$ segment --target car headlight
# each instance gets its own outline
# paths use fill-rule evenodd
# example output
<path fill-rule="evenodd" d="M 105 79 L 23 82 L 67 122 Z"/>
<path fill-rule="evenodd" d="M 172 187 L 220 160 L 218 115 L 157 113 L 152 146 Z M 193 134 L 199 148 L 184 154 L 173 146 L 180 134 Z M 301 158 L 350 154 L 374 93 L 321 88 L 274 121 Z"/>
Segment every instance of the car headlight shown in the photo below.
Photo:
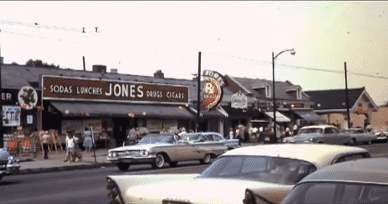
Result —
<path fill-rule="evenodd" d="M 117 152 L 109 152 L 108 157 L 114 157 L 118 156 Z"/>
<path fill-rule="evenodd" d="M 12 164 L 17 162 L 13 156 L 8 156 L 8 164 Z"/>
<path fill-rule="evenodd" d="M 140 153 L 142 156 L 148 156 L 148 151 L 146 150 L 141 150 Z"/>

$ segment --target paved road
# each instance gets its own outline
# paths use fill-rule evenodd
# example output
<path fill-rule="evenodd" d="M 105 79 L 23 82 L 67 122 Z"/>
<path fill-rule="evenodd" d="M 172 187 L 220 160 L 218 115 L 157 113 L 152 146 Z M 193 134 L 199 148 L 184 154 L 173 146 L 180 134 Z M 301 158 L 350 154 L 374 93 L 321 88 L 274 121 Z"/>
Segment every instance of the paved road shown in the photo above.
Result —
<path fill-rule="evenodd" d="M 128 171 L 121 172 L 115 167 L 110 167 L 95 169 L 79 170 L 56 172 L 38 174 L 20 175 L 4 177 L 0 185 L 0 203 L 13 204 L 15 203 L 20 204 L 74 204 L 81 203 L 90 204 L 88 203 L 104 204 L 109 203 L 106 187 L 106 176 L 116 174 L 154 174 L 177 173 L 199 173 L 209 165 L 200 165 L 199 162 L 185 162 L 180 164 L 175 168 L 171 168 L 167 165 L 162 170 L 153 170 L 150 165 L 132 165 Z M 373 157 L 388 157 L 388 144 L 374 144 L 370 145 L 358 145 L 369 150 Z"/>
<path fill-rule="evenodd" d="M 166 165 L 165 168 L 158 170 L 153 170 L 150 165 L 143 165 L 131 166 L 129 170 L 124 172 L 119 171 L 117 167 L 110 167 L 95 169 L 79 170 L 56 172 L 37 174 L 20 175 L 2 178 L 4 179 L 0 183 L 0 203 L 9 204 L 82 204 L 106 204 L 110 202 L 107 196 L 106 183 L 106 176 L 117 174 L 153 174 L 176 173 L 198 173 L 209 165 L 200 165 L 199 162 L 186 162 L 181 164 L 176 168 L 171 168 Z"/>

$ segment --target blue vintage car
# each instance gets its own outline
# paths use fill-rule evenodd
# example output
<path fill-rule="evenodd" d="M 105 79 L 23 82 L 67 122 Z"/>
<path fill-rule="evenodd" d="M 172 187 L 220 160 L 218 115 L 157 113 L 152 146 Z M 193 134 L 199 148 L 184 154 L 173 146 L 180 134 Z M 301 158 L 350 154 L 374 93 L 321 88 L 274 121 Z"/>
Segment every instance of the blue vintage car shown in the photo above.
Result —
<path fill-rule="evenodd" d="M 18 172 L 21 166 L 18 161 L 16 161 L 14 157 L 11 155 L 9 153 L 6 148 L 1 148 L 0 151 L 0 180 L 2 179 L 4 175 L 15 174 Z"/>

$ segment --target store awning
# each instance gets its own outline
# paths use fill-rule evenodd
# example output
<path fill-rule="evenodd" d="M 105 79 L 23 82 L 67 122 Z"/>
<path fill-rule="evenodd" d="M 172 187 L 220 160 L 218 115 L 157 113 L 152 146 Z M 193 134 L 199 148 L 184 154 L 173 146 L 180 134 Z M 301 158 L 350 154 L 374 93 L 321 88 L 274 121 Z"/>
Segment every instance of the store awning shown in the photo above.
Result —
<path fill-rule="evenodd" d="M 208 118 L 224 118 L 229 117 L 228 113 L 220 106 L 218 106 L 210 110 L 202 110 L 201 108 L 200 115 L 201 117 Z M 196 109 L 192 107 L 190 109 L 193 113 L 195 116 L 197 113 L 197 109 Z"/>
<path fill-rule="evenodd" d="M 315 122 L 320 121 L 322 120 L 319 115 L 314 112 L 311 110 L 293 110 L 293 112 L 305 120 L 305 121 L 310 122 Z"/>
<path fill-rule="evenodd" d="M 152 104 L 146 105 L 128 104 L 106 103 L 75 102 L 64 102 L 52 101 L 51 103 L 56 109 L 62 113 L 64 117 L 85 116 L 101 116 L 106 115 L 110 116 L 127 117 L 140 117 L 169 118 L 178 118 L 193 119 L 195 118 L 193 114 L 183 106 L 159 105 Z"/>
<path fill-rule="evenodd" d="M 291 120 L 290 119 L 279 112 L 277 110 L 276 115 L 276 121 L 279 122 L 291 122 Z M 271 118 L 273 118 L 273 112 L 265 112 L 265 114 Z"/>

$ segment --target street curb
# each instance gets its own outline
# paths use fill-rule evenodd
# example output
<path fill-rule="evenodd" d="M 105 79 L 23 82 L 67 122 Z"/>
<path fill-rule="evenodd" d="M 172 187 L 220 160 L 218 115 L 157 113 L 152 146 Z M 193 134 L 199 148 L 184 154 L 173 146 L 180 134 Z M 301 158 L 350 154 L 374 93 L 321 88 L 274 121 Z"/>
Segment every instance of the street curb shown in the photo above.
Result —
<path fill-rule="evenodd" d="M 27 169 L 19 170 L 18 173 L 12 175 L 36 174 L 39 173 L 41 173 L 56 172 L 74 170 L 89 169 L 105 167 L 110 167 L 115 166 L 115 164 L 108 162 L 104 162 L 102 163 L 82 164 L 78 165 L 66 166 L 53 167 L 43 168 L 31 169 Z"/>

